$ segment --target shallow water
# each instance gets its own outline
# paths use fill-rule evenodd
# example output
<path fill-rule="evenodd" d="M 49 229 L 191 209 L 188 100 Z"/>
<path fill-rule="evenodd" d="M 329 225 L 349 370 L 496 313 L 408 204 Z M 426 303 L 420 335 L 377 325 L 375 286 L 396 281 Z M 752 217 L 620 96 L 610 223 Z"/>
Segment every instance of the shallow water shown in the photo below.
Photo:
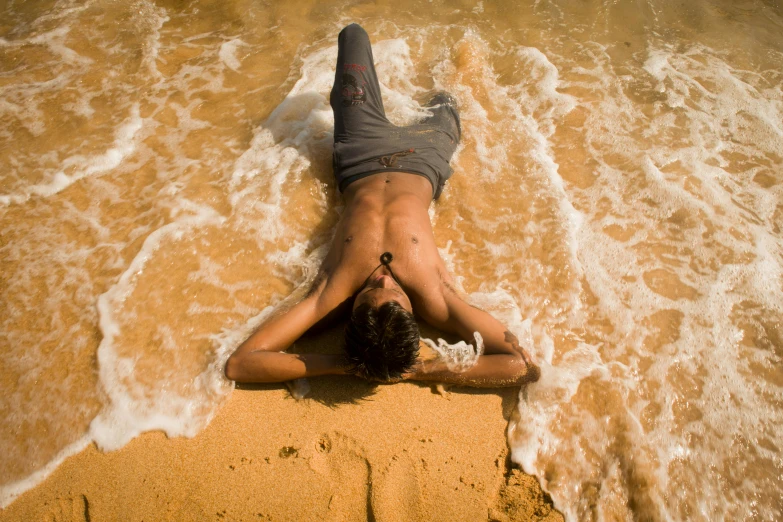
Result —
<path fill-rule="evenodd" d="M 352 4 L 229 2 L 7 1 L 0 6 L 0 376 L 2 387 L 0 442 L 0 505 L 5 505 L 91 441 L 111 451 L 147 429 L 191 437 L 204 427 L 233 389 L 219 371 L 226 356 L 272 306 L 306 280 L 323 255 L 341 208 L 331 178 L 332 115 L 328 104 L 339 29 L 350 21 L 360 22 L 370 33 L 388 115 L 397 124 L 413 122 L 433 89 L 447 89 L 459 99 L 465 139 L 453 161 L 455 174 L 431 212 L 437 242 L 463 289 L 525 339 L 544 366 L 542 380 L 525 391 L 508 433 L 514 459 L 538 479 L 570 520 L 773 520 L 783 517 L 782 481 L 783 228 L 783 9 L 776 1 L 610 2 L 384 2 Z"/>

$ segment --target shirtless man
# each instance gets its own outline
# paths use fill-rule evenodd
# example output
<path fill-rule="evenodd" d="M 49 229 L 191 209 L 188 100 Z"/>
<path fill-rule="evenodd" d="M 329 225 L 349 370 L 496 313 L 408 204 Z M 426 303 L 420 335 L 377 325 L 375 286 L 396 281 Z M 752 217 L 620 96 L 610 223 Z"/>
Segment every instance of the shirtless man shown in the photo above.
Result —
<path fill-rule="evenodd" d="M 407 127 L 396 127 L 386 119 L 367 32 L 354 23 L 340 33 L 336 75 L 330 101 L 335 115 L 334 167 L 336 180 L 346 202 L 330 250 L 305 298 L 267 320 L 228 360 L 225 370 L 227 378 L 240 382 L 282 382 L 306 377 L 352 374 L 374 381 L 393 382 L 405 379 L 441 382 L 480 387 L 518 386 L 538 379 L 540 372 L 530 355 L 520 346 L 516 337 L 495 318 L 465 302 L 455 289 L 437 249 L 427 210 L 432 199 L 437 199 L 452 172 L 448 164 L 460 138 L 459 118 L 453 97 L 442 92 L 429 103 L 432 115 L 421 123 Z M 420 337 L 414 314 L 439 330 L 455 333 L 470 343 L 477 331 L 483 339 L 484 351 L 474 366 L 462 372 L 450 371 L 444 363 L 419 357 Z M 283 352 L 315 324 L 331 318 L 350 308 L 351 312 L 345 332 L 345 353 L 341 355 L 309 354 L 290 354 Z"/>

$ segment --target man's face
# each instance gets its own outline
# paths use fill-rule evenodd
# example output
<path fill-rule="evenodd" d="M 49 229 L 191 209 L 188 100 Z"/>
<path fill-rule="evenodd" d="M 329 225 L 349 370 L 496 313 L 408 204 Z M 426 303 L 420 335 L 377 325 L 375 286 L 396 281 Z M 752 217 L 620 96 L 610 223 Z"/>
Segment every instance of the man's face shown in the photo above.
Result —
<path fill-rule="evenodd" d="M 397 283 L 392 276 L 379 271 L 378 273 L 373 275 L 359 292 L 354 302 L 353 309 L 363 304 L 369 304 L 371 307 L 376 308 L 389 301 L 395 301 L 401 305 L 405 310 L 412 313 L 412 306 L 408 297 Z"/>

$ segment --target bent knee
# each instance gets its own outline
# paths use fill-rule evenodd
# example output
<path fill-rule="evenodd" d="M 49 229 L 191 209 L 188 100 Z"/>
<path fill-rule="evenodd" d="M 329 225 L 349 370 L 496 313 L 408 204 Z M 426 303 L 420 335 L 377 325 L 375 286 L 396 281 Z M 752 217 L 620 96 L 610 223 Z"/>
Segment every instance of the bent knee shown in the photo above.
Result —
<path fill-rule="evenodd" d="M 363 28 L 363 27 L 356 23 L 352 23 L 342 29 L 340 33 L 339 38 L 346 38 L 352 41 L 356 41 L 357 39 L 361 39 L 369 41 L 369 37 L 367 33 Z"/>

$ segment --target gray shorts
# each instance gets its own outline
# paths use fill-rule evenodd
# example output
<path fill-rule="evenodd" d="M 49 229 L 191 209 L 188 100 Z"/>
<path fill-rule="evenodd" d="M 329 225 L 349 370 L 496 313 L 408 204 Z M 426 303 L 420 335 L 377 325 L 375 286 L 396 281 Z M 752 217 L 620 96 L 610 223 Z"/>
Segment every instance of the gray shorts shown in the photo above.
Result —
<path fill-rule="evenodd" d="M 461 133 L 459 116 L 455 99 L 447 93 L 436 94 L 427 105 L 432 114 L 419 123 L 405 127 L 399 127 L 389 122 L 385 115 L 368 35 L 358 24 L 351 24 L 342 30 L 339 36 L 337 66 L 330 100 L 335 122 L 333 160 L 335 177 L 341 193 L 352 182 L 368 176 L 386 171 L 406 172 L 426 177 L 432 185 L 434 200 L 439 197 L 452 172 L 449 162 L 459 142 Z"/>

